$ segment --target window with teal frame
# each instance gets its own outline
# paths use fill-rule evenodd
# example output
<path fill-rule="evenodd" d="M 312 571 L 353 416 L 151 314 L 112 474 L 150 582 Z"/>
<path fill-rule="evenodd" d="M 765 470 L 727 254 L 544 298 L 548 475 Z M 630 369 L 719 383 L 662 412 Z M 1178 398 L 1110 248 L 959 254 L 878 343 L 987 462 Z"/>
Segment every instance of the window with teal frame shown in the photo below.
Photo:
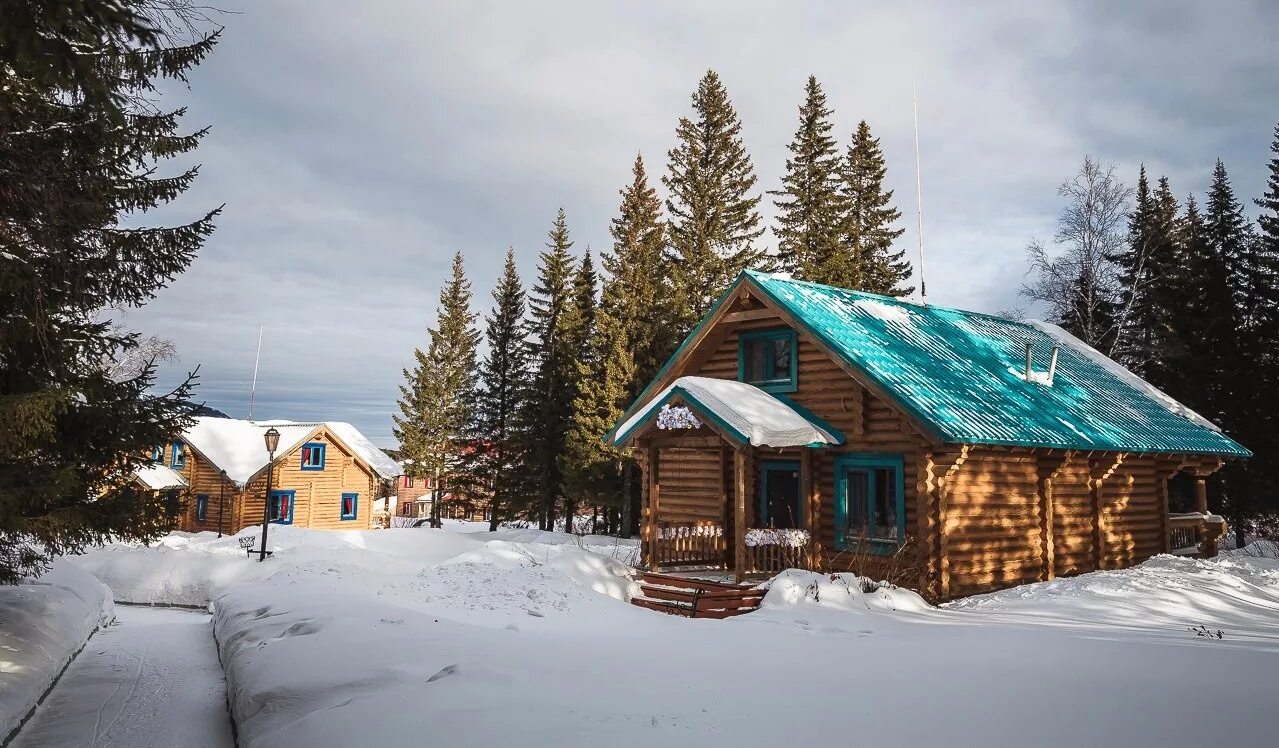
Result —
<path fill-rule="evenodd" d="M 340 499 L 340 520 L 356 520 L 358 512 L 358 493 L 342 493 Z"/>
<path fill-rule="evenodd" d="M 195 497 L 195 519 L 198 521 L 205 521 L 207 518 L 209 499 L 208 495 L 200 494 Z"/>
<path fill-rule="evenodd" d="M 744 332 L 739 335 L 738 366 L 738 380 L 754 385 L 768 392 L 786 393 L 796 391 L 798 386 L 797 367 L 797 336 L 791 328 Z"/>
<path fill-rule="evenodd" d="M 866 553 L 890 554 L 905 542 L 904 461 L 903 455 L 862 453 L 838 456 L 835 460 L 835 543 L 838 548 Z"/>
<path fill-rule="evenodd" d="M 171 456 L 170 467 L 176 469 L 181 468 L 185 466 L 186 460 L 185 446 L 182 442 L 174 441 L 171 447 Z"/>

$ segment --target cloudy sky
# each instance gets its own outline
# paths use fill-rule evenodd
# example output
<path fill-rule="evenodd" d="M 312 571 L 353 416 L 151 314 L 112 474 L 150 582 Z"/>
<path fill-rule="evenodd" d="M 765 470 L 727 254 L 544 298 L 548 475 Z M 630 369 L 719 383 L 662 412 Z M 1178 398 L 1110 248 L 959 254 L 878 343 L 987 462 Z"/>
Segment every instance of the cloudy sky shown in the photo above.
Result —
<path fill-rule="evenodd" d="M 226 202 L 219 228 L 191 269 L 128 323 L 177 342 L 182 361 L 164 372 L 164 384 L 199 364 L 201 398 L 234 416 L 245 416 L 259 326 L 265 329 L 255 417 L 351 420 L 382 446 L 394 446 L 390 420 L 404 369 L 433 319 L 441 283 L 454 250 L 464 251 L 479 306 L 486 309 L 504 250 L 512 244 L 527 280 L 556 209 L 565 207 L 578 249 L 608 247 L 607 227 L 636 152 L 661 176 L 678 117 L 689 113 L 689 96 L 707 67 L 719 71 L 739 112 L 762 190 L 777 188 L 807 75 L 815 73 L 827 92 L 841 141 L 865 118 L 882 142 L 911 252 L 916 244 L 911 89 L 918 87 L 928 287 L 933 302 L 992 312 L 1017 305 L 1027 239 L 1052 235 L 1058 185 L 1087 153 L 1116 164 L 1132 180 L 1139 164 L 1169 177 L 1177 194 L 1203 193 L 1215 158 L 1222 157 L 1242 198 L 1259 194 L 1273 126 L 1279 121 L 1279 2 L 1037 3 L 730 2 L 389 2 L 228 0 L 223 42 L 170 102 L 189 106 L 188 123 L 213 127 L 198 154 L 203 176 L 176 208 L 189 214 Z"/>

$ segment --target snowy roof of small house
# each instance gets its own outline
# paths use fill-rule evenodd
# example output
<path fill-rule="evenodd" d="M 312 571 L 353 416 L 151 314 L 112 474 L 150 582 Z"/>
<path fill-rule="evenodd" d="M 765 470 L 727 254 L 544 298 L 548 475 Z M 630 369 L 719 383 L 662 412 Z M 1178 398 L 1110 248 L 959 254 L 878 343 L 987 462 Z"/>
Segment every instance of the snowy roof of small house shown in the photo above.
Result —
<path fill-rule="evenodd" d="M 186 487 L 188 483 L 184 477 L 166 465 L 155 463 L 151 463 L 136 467 L 134 475 L 136 480 L 150 490 L 161 490 Z"/>
<path fill-rule="evenodd" d="M 743 274 L 773 302 L 799 321 L 802 328 L 855 368 L 865 372 L 907 411 L 947 442 L 1115 451 L 1192 453 L 1247 456 L 1252 453 L 1222 433 L 1218 427 L 1061 329 L 1043 322 L 1024 323 L 986 314 L 913 302 L 800 281 L 777 275 L 748 271 Z M 1060 344 L 1059 361 L 1051 384 L 1045 376 L 1054 344 Z M 1040 376 L 1025 378 L 1025 345 L 1032 345 L 1033 368 Z"/>
<path fill-rule="evenodd" d="M 1251 452 L 1221 432 L 1217 426 L 1059 328 L 1042 322 L 1017 322 L 996 316 L 799 281 L 780 275 L 745 270 L 685 340 L 656 378 L 661 379 L 684 355 L 706 326 L 745 283 L 853 370 L 860 371 L 902 409 L 943 443 L 982 444 L 1083 450 L 1251 456 Z M 1046 376 L 1053 346 L 1060 345 L 1058 364 L 1051 383 Z M 1025 345 L 1031 344 L 1034 376 L 1025 378 Z"/>
<path fill-rule="evenodd" d="M 256 421 L 209 417 L 195 418 L 195 424 L 183 434 L 183 439 L 194 449 L 220 469 L 225 470 L 228 478 L 238 485 L 246 484 L 267 465 L 269 456 L 265 447 L 263 435 L 268 428 L 275 427 L 280 434 L 277 456 L 289 454 L 322 427 L 335 436 L 378 475 L 388 479 L 400 474 L 399 466 L 350 424 L 342 422 L 296 422 L 280 420 Z"/>
<path fill-rule="evenodd" d="M 844 438 L 840 432 L 812 416 L 796 404 L 787 402 L 754 386 L 736 381 L 695 376 L 680 377 L 657 395 L 618 428 L 615 443 L 624 442 L 640 427 L 658 415 L 662 407 L 678 401 L 712 421 L 729 436 L 743 444 L 777 447 L 828 445 L 843 443 Z"/>

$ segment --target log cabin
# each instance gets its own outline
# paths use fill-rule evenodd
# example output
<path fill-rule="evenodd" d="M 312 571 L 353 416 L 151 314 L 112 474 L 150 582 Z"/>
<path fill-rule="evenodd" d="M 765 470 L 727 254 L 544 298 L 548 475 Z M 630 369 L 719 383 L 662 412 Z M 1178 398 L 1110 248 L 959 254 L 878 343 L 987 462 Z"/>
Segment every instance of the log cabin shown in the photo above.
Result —
<path fill-rule="evenodd" d="M 852 571 L 908 585 L 935 602 L 1065 575 L 1131 566 L 1161 552 L 1213 556 L 1225 522 L 1208 511 L 1205 479 L 1226 462 L 1252 454 L 1206 420 L 1058 327 L 808 283 L 748 270 L 722 295 L 604 439 L 634 450 L 641 470 L 643 564 L 651 571 L 725 570 L 738 580 L 797 567 L 823 571 Z M 1170 513 L 1169 480 L 1179 473 L 1193 481 L 1195 512 Z"/>
<path fill-rule="evenodd" d="M 399 465 L 349 423 L 333 422 L 250 421 L 202 416 L 176 440 L 154 448 L 149 464 L 136 470 L 135 480 L 145 488 L 186 496 L 176 529 L 189 532 L 216 531 L 233 534 L 246 527 L 260 526 L 267 511 L 271 523 L 335 530 L 368 529 L 376 526 L 373 501 L 389 492 L 399 473 Z M 272 426 L 280 432 L 279 448 L 272 463 L 271 495 L 266 494 L 268 460 L 263 435 Z"/>

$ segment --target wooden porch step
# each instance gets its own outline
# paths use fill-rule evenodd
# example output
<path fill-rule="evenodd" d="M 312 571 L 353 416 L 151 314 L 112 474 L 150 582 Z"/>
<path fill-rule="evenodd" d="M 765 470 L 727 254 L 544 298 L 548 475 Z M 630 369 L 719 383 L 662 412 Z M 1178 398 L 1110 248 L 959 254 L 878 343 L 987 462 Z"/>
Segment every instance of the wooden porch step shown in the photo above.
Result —
<path fill-rule="evenodd" d="M 638 606 L 665 613 L 687 617 L 720 619 L 748 613 L 758 608 L 767 591 L 745 586 L 653 573 L 647 573 L 642 576 L 641 587 L 642 594 L 632 598 L 632 603 Z"/>

